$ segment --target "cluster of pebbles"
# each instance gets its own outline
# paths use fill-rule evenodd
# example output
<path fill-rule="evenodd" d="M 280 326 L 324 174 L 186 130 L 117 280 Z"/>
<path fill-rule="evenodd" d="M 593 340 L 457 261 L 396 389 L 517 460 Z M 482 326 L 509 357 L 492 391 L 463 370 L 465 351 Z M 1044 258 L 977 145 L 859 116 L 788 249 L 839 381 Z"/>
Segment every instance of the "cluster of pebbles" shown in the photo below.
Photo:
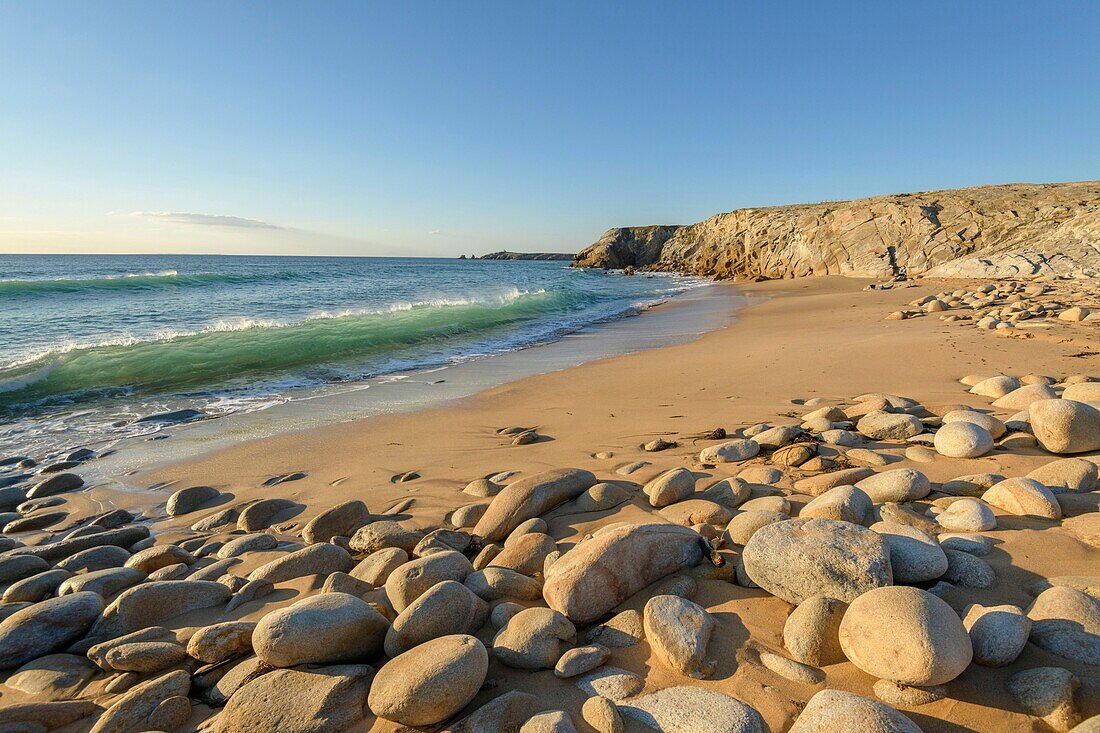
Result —
<path fill-rule="evenodd" d="M 173 493 L 162 510 L 169 518 L 194 517 L 188 529 L 151 533 L 152 519 L 112 509 L 55 532 L 58 499 L 81 492 L 80 453 L 40 470 L 29 457 L 5 460 L 0 510 L 6 513 L 0 547 L 0 731 L 30 733 L 59 729 L 117 733 L 203 729 L 215 733 L 317 733 L 348 730 L 517 731 L 524 733 L 644 730 L 683 733 L 751 733 L 767 730 L 759 699 L 737 699 L 701 682 L 749 663 L 812 694 L 792 712 L 792 733 L 862 730 L 874 733 L 920 732 L 918 711 L 954 695 L 953 682 L 973 665 L 1010 668 L 1004 684 L 1017 712 L 1057 731 L 1100 732 L 1100 718 L 1083 719 L 1082 674 L 1100 670 L 1100 575 L 1044 578 L 1030 603 L 950 604 L 955 588 L 997 588 L 997 570 L 986 560 L 1005 517 L 1026 517 L 1045 526 L 1062 525 L 1090 547 L 1100 548 L 1097 459 L 1100 454 L 1100 383 L 1088 377 L 973 375 L 960 380 L 968 403 L 932 407 L 896 394 L 863 394 L 839 404 L 810 399 L 789 424 L 758 424 L 732 431 L 641 485 L 628 479 L 650 463 L 623 464 L 602 479 L 587 469 L 562 468 L 526 476 L 497 474 L 468 483 L 442 526 L 416 526 L 400 504 L 376 515 L 357 499 L 324 509 L 298 528 L 293 500 L 273 497 L 240 504 L 215 487 L 193 486 Z M 730 628 L 699 599 L 704 585 L 725 599 L 724 617 L 746 598 L 773 596 L 790 605 L 780 644 L 752 638 L 736 659 L 716 654 L 714 642 Z M 897 460 L 932 463 L 1024 450 L 1048 457 L 1028 475 L 968 474 L 938 483 L 916 468 L 889 468 Z M 567 710 L 553 698 L 516 689 L 507 681 L 541 673 L 539 685 L 571 684 L 584 703 Z M 606 522 L 574 543 L 554 539 L 548 521 L 598 513 Z M 872 698 L 833 685 L 834 665 L 849 665 L 874 680 Z M 663 684 L 626 669 L 634 649 L 645 649 Z M 1017 660 L 1030 643 L 1063 662 L 1061 666 L 1024 666 Z M 264 603 L 296 593 L 302 597 L 272 610 Z M 628 508 L 646 521 L 615 521 Z M 784 694 L 770 685 L 760 695 Z"/>
<path fill-rule="evenodd" d="M 1051 327 L 1053 321 L 1068 323 L 1100 324 L 1100 291 L 1092 281 L 1066 278 L 1061 279 L 1045 277 L 1027 281 L 1008 280 L 986 283 L 973 288 L 964 288 L 927 295 L 909 303 L 909 308 L 892 312 L 886 316 L 886 320 L 904 320 L 917 317 L 937 315 L 943 322 L 972 325 L 981 330 L 998 331 L 1011 335 L 1034 329 Z"/>

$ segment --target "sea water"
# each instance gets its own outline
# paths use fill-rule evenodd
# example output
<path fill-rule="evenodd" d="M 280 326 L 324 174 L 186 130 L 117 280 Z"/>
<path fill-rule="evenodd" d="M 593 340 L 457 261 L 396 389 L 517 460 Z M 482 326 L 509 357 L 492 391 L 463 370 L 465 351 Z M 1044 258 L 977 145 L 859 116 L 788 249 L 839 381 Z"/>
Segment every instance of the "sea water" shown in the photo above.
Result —
<path fill-rule="evenodd" d="M 0 255 L 0 456 L 15 454 L 47 455 L 79 445 L 107 446 L 118 440 L 159 430 L 167 422 L 154 416 L 186 409 L 203 418 L 260 410 L 309 394 L 361 385 L 388 375 L 460 363 L 550 342 L 572 333 L 625 318 L 703 283 L 695 279 L 672 276 L 623 276 L 569 268 L 566 262 L 396 258 Z"/>

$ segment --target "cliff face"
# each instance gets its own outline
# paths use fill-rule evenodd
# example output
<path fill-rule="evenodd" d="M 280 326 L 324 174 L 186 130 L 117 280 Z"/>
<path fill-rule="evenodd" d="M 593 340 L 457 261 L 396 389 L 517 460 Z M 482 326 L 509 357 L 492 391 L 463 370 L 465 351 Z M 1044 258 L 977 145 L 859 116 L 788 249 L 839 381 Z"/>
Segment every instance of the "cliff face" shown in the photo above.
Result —
<path fill-rule="evenodd" d="M 689 225 L 614 228 L 574 257 L 574 266 L 621 268 L 626 266 L 729 278 L 781 278 L 833 274 L 863 277 L 886 277 L 905 267 L 908 273 L 945 277 L 1014 277 L 1041 273 L 1087 275 L 1100 274 L 1100 181 L 1038 185 L 1020 184 L 883 196 L 850 201 L 736 210 Z"/>

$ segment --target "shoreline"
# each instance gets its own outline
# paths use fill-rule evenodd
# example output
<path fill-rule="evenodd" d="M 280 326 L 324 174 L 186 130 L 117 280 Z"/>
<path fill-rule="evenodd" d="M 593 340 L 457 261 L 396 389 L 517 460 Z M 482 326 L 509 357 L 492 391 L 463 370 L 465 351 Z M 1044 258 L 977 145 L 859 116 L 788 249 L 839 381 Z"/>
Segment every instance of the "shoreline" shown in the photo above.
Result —
<path fill-rule="evenodd" d="M 710 331 L 727 327 L 747 300 L 728 283 L 711 281 L 691 288 L 658 303 L 642 306 L 637 313 L 588 325 L 553 340 L 503 352 L 473 356 L 450 364 L 389 373 L 358 382 L 299 390 L 299 396 L 269 407 L 227 414 L 177 425 L 168 425 L 150 434 L 122 438 L 112 445 L 110 454 L 88 466 L 92 480 L 129 482 L 123 478 L 138 469 L 200 459 L 206 454 L 241 443 L 396 414 L 407 414 L 458 403 L 505 384 L 546 373 L 570 369 L 592 362 L 695 340 Z M 693 324 L 684 329 L 683 320 Z"/>

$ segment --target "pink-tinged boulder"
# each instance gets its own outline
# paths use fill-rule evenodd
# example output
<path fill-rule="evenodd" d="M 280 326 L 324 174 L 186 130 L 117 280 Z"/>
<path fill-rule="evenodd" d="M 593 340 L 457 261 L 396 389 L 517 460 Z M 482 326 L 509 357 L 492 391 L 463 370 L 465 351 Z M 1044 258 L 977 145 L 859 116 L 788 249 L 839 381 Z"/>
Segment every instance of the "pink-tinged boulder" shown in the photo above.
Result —
<path fill-rule="evenodd" d="M 573 468 L 566 468 L 547 471 L 519 480 L 507 486 L 494 497 L 489 507 L 474 528 L 473 533 L 490 542 L 501 542 L 522 522 L 541 515 L 565 502 L 576 498 L 598 482 L 591 472 Z"/>
<path fill-rule="evenodd" d="M 546 572 L 543 596 L 549 606 L 565 615 L 576 624 L 584 625 L 594 621 L 646 586 L 682 568 L 694 566 L 702 559 L 704 542 L 699 534 L 688 528 L 670 524 L 626 525 L 605 528 L 563 555 Z"/>
<path fill-rule="evenodd" d="M 1032 430 L 1039 444 L 1049 452 L 1060 454 L 1082 453 L 1100 450 L 1100 410 L 1090 404 L 1066 399 L 1047 399 L 1032 403 L 1028 409 Z"/>

